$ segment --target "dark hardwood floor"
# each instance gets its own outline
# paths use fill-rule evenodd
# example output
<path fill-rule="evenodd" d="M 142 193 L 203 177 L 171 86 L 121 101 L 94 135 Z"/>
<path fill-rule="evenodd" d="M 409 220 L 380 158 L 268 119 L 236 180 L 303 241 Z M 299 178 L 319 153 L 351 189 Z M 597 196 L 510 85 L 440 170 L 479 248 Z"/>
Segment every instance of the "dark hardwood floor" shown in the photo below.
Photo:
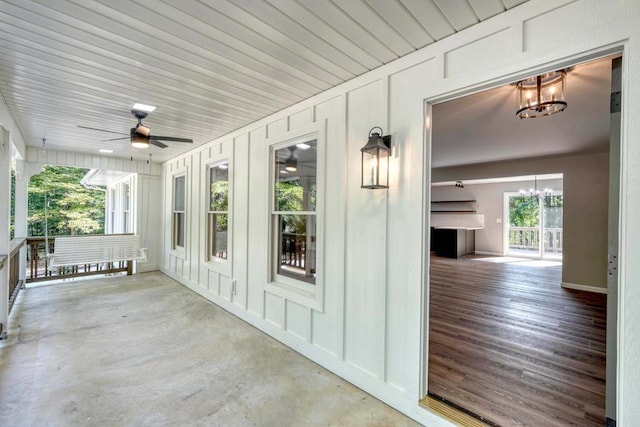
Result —
<path fill-rule="evenodd" d="M 606 295 L 561 288 L 561 266 L 535 267 L 525 265 L 487 262 L 473 259 L 487 257 L 469 256 L 457 260 L 431 255 L 429 333 L 429 392 L 500 426 L 605 426 L 605 410 Z"/>

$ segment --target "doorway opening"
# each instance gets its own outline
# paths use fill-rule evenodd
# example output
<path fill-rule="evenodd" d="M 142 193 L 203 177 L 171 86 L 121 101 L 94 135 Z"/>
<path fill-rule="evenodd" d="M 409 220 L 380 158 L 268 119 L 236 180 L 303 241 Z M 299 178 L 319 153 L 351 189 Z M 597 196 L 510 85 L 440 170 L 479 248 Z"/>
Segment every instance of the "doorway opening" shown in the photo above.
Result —
<path fill-rule="evenodd" d="M 609 183 L 619 175 L 619 155 L 614 146 L 612 128 L 618 127 L 609 108 L 612 89 L 612 62 L 620 59 L 620 54 L 573 66 L 567 73 L 568 109 L 558 114 L 537 120 L 515 118 L 513 85 L 506 85 L 431 106 L 431 213 L 428 264 L 429 268 L 427 395 L 456 407 L 492 425 L 603 425 L 609 413 L 611 391 L 615 400 L 615 374 L 606 371 L 616 322 L 607 329 L 607 320 L 616 317 L 615 308 L 607 307 L 607 246 L 611 233 L 608 218 L 617 215 L 617 203 L 611 211 Z M 434 240 L 434 227 L 447 230 L 446 215 L 465 215 L 455 204 L 450 213 L 435 212 L 433 203 L 470 203 L 472 214 L 483 219 L 464 229 L 466 251 L 448 257 L 436 251 L 444 244 Z M 474 184 L 497 176 L 504 180 L 527 176 L 532 180 L 532 191 L 513 188 L 491 189 Z M 537 180 L 548 174 L 559 175 L 560 187 L 548 192 Z M 460 248 L 460 226 L 454 227 Z M 527 263 L 521 257 L 536 258 Z"/>

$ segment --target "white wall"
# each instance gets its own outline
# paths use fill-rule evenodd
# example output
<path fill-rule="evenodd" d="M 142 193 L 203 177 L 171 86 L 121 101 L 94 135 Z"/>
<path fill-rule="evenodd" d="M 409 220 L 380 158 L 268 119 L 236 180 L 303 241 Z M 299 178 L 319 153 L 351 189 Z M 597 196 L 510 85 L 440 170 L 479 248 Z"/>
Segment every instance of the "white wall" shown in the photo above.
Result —
<path fill-rule="evenodd" d="M 527 3 L 219 139 L 163 164 L 163 271 L 199 293 L 414 418 L 431 426 L 450 425 L 439 417 L 417 406 L 425 391 L 426 354 L 428 262 L 425 255 L 428 214 L 430 120 L 425 123 L 424 100 L 440 100 L 550 69 L 562 68 L 581 58 L 610 52 L 613 47 L 623 46 L 626 71 L 640 68 L 640 2 L 541 0 Z M 268 285 L 268 144 L 296 135 L 311 126 L 325 134 L 324 207 L 318 215 L 323 224 L 324 261 L 321 266 L 324 286 L 323 309 L 310 309 L 292 298 L 271 291 Z M 640 183 L 640 123 L 629 118 L 640 115 L 640 75 L 626 74 L 623 123 L 621 283 L 620 380 L 619 425 L 633 425 L 640 417 L 640 390 L 637 386 L 640 381 L 640 312 L 636 309 L 640 294 L 640 265 L 638 252 L 629 250 L 640 237 L 640 199 L 632 192 Z M 205 230 L 203 219 L 204 174 L 206 159 L 223 152 L 232 153 L 233 183 L 233 251 L 230 269 L 205 263 L 201 237 Z M 389 191 L 371 191 L 359 189 L 360 151 L 372 126 L 381 126 L 394 138 Z M 171 177 L 178 172 L 187 174 L 187 243 L 184 251 L 170 250 L 170 213 Z"/>

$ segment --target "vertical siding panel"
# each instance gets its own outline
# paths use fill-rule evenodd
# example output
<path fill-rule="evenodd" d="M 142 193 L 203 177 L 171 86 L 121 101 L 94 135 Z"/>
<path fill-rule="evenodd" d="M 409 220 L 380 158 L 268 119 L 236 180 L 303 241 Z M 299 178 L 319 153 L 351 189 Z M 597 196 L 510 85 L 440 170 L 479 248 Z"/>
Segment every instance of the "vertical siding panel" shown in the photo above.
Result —
<path fill-rule="evenodd" d="M 249 138 L 247 133 L 235 138 L 233 145 L 233 163 L 231 167 L 233 175 L 232 192 L 232 226 L 233 252 L 232 257 L 233 269 L 233 277 L 236 281 L 236 294 L 233 299 L 234 304 L 246 309 L 248 292 L 247 285 L 248 249 L 249 189 Z"/>
<path fill-rule="evenodd" d="M 260 317 L 264 316 L 264 294 L 263 289 L 267 279 L 267 271 L 269 254 L 268 235 L 267 229 L 269 214 L 268 207 L 267 184 L 269 179 L 268 174 L 268 150 L 265 139 L 265 128 L 260 128 L 250 133 L 249 144 L 249 178 L 248 241 L 248 304 L 247 309 Z"/>
<path fill-rule="evenodd" d="M 324 297 L 324 312 L 312 311 L 312 331 L 311 335 L 313 344 L 342 359 L 343 355 L 344 320 L 345 250 L 346 168 L 346 157 L 347 153 L 345 127 L 346 120 L 345 101 L 346 97 L 340 96 L 321 104 L 316 107 L 316 119 L 318 123 L 325 120 L 327 124 L 326 137 L 325 210 L 324 214 L 325 236 Z"/>
<path fill-rule="evenodd" d="M 375 126 L 384 126 L 387 114 L 386 108 L 371 108 L 381 105 L 385 97 L 383 92 L 386 85 L 379 80 L 348 93 L 347 112 L 348 169 L 347 182 L 347 204 L 345 323 L 345 357 L 348 362 L 371 375 L 378 377 L 383 375 L 380 369 L 383 363 L 384 314 L 386 268 L 384 260 L 386 250 L 386 216 L 387 190 L 366 190 L 360 188 L 361 159 L 360 148 L 366 143 L 369 130 Z"/>

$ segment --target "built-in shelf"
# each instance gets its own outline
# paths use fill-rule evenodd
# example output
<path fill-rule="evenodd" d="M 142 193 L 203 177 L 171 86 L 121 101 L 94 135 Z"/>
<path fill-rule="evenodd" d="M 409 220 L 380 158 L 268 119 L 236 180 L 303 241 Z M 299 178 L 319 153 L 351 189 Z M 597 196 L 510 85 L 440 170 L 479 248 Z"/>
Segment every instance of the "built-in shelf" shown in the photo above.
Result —
<path fill-rule="evenodd" d="M 433 210 L 432 208 L 431 213 L 476 213 L 476 210 L 470 209 L 443 209 Z M 477 200 L 436 200 L 430 202 L 433 204 L 446 204 L 467 203 L 475 203 Z"/>

